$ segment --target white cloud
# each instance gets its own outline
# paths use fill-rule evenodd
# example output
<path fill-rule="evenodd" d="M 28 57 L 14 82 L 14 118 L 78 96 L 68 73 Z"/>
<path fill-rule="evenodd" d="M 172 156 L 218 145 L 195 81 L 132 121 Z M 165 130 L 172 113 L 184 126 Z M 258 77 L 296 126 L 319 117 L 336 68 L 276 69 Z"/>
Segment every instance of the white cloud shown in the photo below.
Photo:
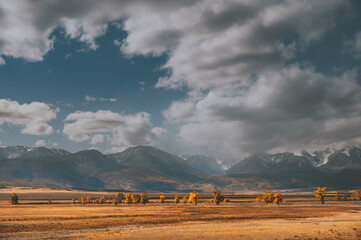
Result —
<path fill-rule="evenodd" d="M 160 128 L 154 128 L 150 121 L 150 114 L 142 112 L 134 115 L 123 115 L 109 111 L 100 110 L 96 112 L 83 112 L 79 111 L 68 115 L 65 121 L 66 121 L 63 131 L 63 133 L 67 135 L 69 139 L 77 142 L 86 141 L 90 141 L 90 143 L 95 145 L 105 141 L 113 147 L 117 148 L 126 146 L 126 147 L 138 145 L 151 145 L 155 143 L 155 139 L 161 135 L 164 130 Z"/>
<path fill-rule="evenodd" d="M 53 129 L 49 124 L 50 121 L 56 118 L 56 113 L 59 109 L 52 109 L 50 105 L 44 103 L 38 102 L 33 102 L 29 104 L 20 104 L 16 101 L 13 101 L 4 99 L 0 99 L 0 126 L 5 123 L 12 125 L 18 126 L 22 127 L 21 133 L 31 135 L 48 135 L 52 133 Z"/>
<path fill-rule="evenodd" d="M 87 102 L 96 101 L 97 99 L 98 98 L 92 97 L 91 97 L 88 95 L 85 96 L 85 101 Z"/>
<path fill-rule="evenodd" d="M 35 146 L 40 147 L 45 147 L 46 145 L 46 141 L 44 140 L 38 140 L 37 142 L 36 140 Z"/>
<path fill-rule="evenodd" d="M 239 154 L 243 152 L 265 151 L 281 147 L 285 150 L 321 146 L 338 142 L 353 143 L 361 134 L 361 121 L 361 88 L 358 84 L 356 71 L 346 72 L 342 77 L 328 77 L 311 69 L 302 69 L 297 66 L 292 66 L 276 72 L 272 71 L 266 72 L 259 76 L 256 82 L 247 89 L 221 90 L 210 90 L 202 99 L 190 98 L 186 101 L 174 102 L 163 114 L 170 121 L 181 121 L 186 122 L 181 126 L 180 135 L 187 143 L 203 146 L 208 146 L 214 150 L 226 153 Z"/>
<path fill-rule="evenodd" d="M 101 98 L 92 97 L 88 95 L 86 95 L 85 98 L 86 103 L 97 101 L 100 100 L 98 101 L 105 102 L 117 102 L 117 99 L 115 98 L 109 98 L 99 97 Z"/>

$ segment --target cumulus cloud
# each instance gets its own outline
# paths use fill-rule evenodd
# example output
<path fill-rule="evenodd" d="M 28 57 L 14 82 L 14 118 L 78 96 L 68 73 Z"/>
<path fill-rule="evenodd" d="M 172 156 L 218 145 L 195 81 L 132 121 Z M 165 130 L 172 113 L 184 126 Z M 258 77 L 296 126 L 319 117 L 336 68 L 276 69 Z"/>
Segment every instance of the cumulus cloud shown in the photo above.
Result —
<path fill-rule="evenodd" d="M 56 114 L 59 109 L 54 109 L 49 105 L 45 103 L 37 102 L 33 102 L 29 104 L 20 104 L 16 101 L 13 101 L 5 99 L 0 99 L 0 126 L 6 123 L 10 125 L 18 126 L 22 128 L 21 133 L 31 135 L 48 135 L 53 132 L 53 128 L 49 124 L 50 121 L 56 118 Z"/>
<path fill-rule="evenodd" d="M 361 135 L 361 122 L 357 122 L 361 117 L 361 88 L 357 82 L 357 74 L 355 70 L 347 72 L 342 77 L 328 77 L 311 69 L 302 69 L 297 66 L 292 66 L 279 71 L 269 71 L 260 75 L 254 84 L 248 88 L 229 90 L 216 90 L 210 91 L 200 99 L 190 98 L 185 101 L 173 103 L 163 114 L 169 121 L 181 121 L 185 122 L 180 131 L 180 136 L 189 143 L 204 146 L 209 146 L 215 150 L 237 154 L 241 152 L 253 152 L 283 147 L 284 150 L 305 148 L 313 146 L 321 146 L 342 141 L 351 143 Z"/>
<path fill-rule="evenodd" d="M 168 11 L 168 9 L 174 9 L 193 1 L 181 1 L 184 3 L 176 3 L 179 1 L 160 1 L 156 0 L 152 1 L 146 0 L 125 1 L 109 0 L 100 1 L 94 0 L 56 0 L 50 1 L 26 0 L 12 1 L 0 0 L 0 55 L 18 58 L 22 58 L 29 61 L 41 61 L 46 54 L 53 49 L 54 39 L 52 32 L 59 27 L 63 29 L 68 37 L 72 39 L 76 39 L 87 44 L 89 48 L 94 50 L 98 48 L 96 38 L 104 34 L 108 27 L 109 22 L 127 19 L 130 15 L 135 14 L 138 10 L 143 12 L 156 10 L 161 11 Z M 0 63 L 4 63 L 3 58 Z"/>
<path fill-rule="evenodd" d="M 101 143 L 106 142 L 115 148 L 139 145 L 151 145 L 155 143 L 155 139 L 161 135 L 165 130 L 157 127 L 153 127 L 150 120 L 150 114 L 142 112 L 134 115 L 123 115 L 109 111 L 100 110 L 96 112 L 83 112 L 79 111 L 68 115 L 64 122 L 66 122 L 64 126 L 63 133 L 67 135 L 69 139 L 77 142 L 86 141 L 90 141 L 90 143 L 95 145 Z"/>

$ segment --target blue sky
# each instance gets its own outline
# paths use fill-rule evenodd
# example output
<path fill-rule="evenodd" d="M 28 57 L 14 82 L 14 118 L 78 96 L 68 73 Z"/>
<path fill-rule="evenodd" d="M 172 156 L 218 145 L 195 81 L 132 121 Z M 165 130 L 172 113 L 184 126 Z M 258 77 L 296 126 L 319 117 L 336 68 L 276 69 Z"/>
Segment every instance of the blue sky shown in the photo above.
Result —
<path fill-rule="evenodd" d="M 135 145 L 152 145 L 174 153 L 197 153 L 238 156 L 260 151 L 297 151 L 322 148 L 332 145 L 340 146 L 358 144 L 361 140 L 361 90 L 360 86 L 361 40 L 361 4 L 357 1 L 334 0 L 330 1 L 171 1 L 60 1 L 0 1 L 0 141 L 3 146 L 13 145 L 44 146 L 62 148 L 73 152 L 84 149 L 95 148 L 103 152 L 116 152 Z"/>

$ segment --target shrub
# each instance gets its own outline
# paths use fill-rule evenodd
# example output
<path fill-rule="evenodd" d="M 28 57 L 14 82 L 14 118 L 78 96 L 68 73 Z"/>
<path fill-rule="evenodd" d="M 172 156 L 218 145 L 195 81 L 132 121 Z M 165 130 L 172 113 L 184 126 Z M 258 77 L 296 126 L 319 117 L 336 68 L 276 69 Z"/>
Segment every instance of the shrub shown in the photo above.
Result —
<path fill-rule="evenodd" d="M 188 199 L 187 195 L 184 195 L 183 198 L 183 203 L 185 203 L 186 204 Z"/>
<path fill-rule="evenodd" d="M 72 198 L 72 204 L 75 204 L 76 203 L 76 199 L 74 198 Z"/>
<path fill-rule="evenodd" d="M 48 199 L 47 202 L 48 200 L 48 204 L 52 204 L 52 199 Z"/>
<path fill-rule="evenodd" d="M 159 203 L 162 203 L 163 204 L 165 200 L 165 196 L 163 195 L 161 195 L 160 198 Z"/>
<path fill-rule="evenodd" d="M 229 200 L 231 199 L 225 198 L 223 202 L 227 203 L 231 201 Z"/>
<path fill-rule="evenodd" d="M 198 192 L 194 191 L 195 192 L 191 192 L 189 197 L 188 201 L 195 204 L 196 206 L 197 204 L 198 203 L 199 203 L 200 198 L 200 194 Z"/>
<path fill-rule="evenodd" d="M 175 195 L 174 201 L 177 205 L 178 204 L 180 200 L 179 201 L 179 196 L 177 195 Z"/>
<path fill-rule="evenodd" d="M 214 202 L 217 204 L 215 205 L 219 205 L 220 202 L 224 201 L 224 197 L 222 193 L 220 191 L 214 190 L 213 191 L 213 197 L 214 195 L 213 202 Z"/>
<path fill-rule="evenodd" d="M 324 204 L 325 198 L 327 195 L 325 192 L 327 188 L 328 187 L 324 187 L 322 188 L 318 187 L 317 191 L 316 189 L 315 192 L 316 193 L 315 196 L 319 201 L 321 201 L 322 204 Z"/>
<path fill-rule="evenodd" d="M 19 201 L 18 197 L 15 192 L 13 193 L 12 194 L 10 198 L 10 200 L 11 204 L 16 205 L 14 204 L 18 204 L 18 199 Z"/>

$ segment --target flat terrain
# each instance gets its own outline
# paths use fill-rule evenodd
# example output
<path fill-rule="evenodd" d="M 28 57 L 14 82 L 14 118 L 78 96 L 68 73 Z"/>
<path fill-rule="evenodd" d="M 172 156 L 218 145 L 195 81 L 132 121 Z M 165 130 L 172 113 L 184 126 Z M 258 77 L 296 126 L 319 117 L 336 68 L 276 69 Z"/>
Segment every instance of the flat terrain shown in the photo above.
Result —
<path fill-rule="evenodd" d="M 127 205 L 121 204 L 116 206 L 109 203 L 101 205 L 89 205 L 71 204 L 69 199 L 55 199 L 51 205 L 46 204 L 46 199 L 41 199 L 34 191 L 31 199 L 20 199 L 20 205 L 10 205 L 8 200 L 0 200 L 0 238 L 13 239 L 121 239 L 155 238 L 166 239 L 188 239 L 192 238 L 205 239 L 361 239 L 361 202 L 348 201 L 344 202 L 327 201 L 323 206 L 306 195 L 302 197 L 289 196 L 291 201 L 287 201 L 287 193 L 284 203 L 279 205 L 273 204 L 268 205 L 254 202 L 249 196 L 238 197 L 234 196 L 230 203 L 224 203 L 219 206 L 209 203 L 205 196 L 202 203 L 196 206 L 182 203 L 176 204 L 172 203 L 170 197 L 165 204 L 156 203 L 156 199 L 152 199 L 150 204 Z M 57 196 L 53 191 L 52 196 Z M 59 192 L 60 196 L 65 193 Z"/>

